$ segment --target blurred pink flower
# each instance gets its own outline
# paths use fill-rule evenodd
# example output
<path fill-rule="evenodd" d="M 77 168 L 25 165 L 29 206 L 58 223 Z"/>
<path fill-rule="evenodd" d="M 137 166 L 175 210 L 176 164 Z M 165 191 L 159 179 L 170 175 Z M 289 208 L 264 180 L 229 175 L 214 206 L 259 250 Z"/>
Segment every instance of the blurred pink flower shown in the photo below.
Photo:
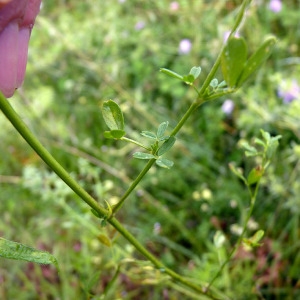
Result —
<path fill-rule="evenodd" d="M 223 102 L 225 103 L 223 103 L 221 108 L 223 112 L 227 115 L 231 115 L 234 109 L 234 102 L 232 100 L 228 99 Z"/>
<path fill-rule="evenodd" d="M 13 94 L 16 88 L 20 87 L 24 79 L 27 61 L 28 49 L 28 45 L 31 32 L 36 17 L 40 9 L 41 0 L 0 0 L 0 91 L 7 97 L 11 97 Z"/>
<path fill-rule="evenodd" d="M 162 228 L 160 223 L 158 222 L 157 221 L 154 225 L 154 226 L 153 230 L 154 234 L 159 235 L 161 232 Z"/>
<path fill-rule="evenodd" d="M 144 21 L 138 21 L 135 25 L 135 30 L 140 31 L 138 30 L 142 30 L 145 26 L 146 25 Z"/>
<path fill-rule="evenodd" d="M 171 11 L 175 11 L 179 10 L 179 6 L 180 7 L 178 2 L 176 1 L 172 1 L 170 4 L 170 9 Z"/>
<path fill-rule="evenodd" d="M 191 51 L 192 45 L 191 41 L 188 39 L 182 39 L 180 42 L 179 47 L 179 51 L 178 49 L 179 54 L 187 54 Z"/>
<path fill-rule="evenodd" d="M 281 0 L 270 0 L 269 7 L 270 10 L 276 13 L 280 12 L 282 8 L 282 4 Z"/>
<path fill-rule="evenodd" d="M 294 100 L 299 99 L 300 101 L 300 87 L 297 81 L 295 79 L 290 82 L 283 81 L 280 86 L 278 91 L 278 95 L 281 99 L 282 97 L 283 102 L 287 104 L 293 101 Z"/>

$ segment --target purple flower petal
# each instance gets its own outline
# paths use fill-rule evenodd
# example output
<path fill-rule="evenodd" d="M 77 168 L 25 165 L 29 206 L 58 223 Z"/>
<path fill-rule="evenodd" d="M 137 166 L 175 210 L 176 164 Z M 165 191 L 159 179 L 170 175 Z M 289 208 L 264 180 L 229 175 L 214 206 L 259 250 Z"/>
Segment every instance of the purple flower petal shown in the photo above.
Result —
<path fill-rule="evenodd" d="M 11 97 L 13 94 L 16 87 L 17 76 L 18 52 L 18 42 L 19 34 L 18 32 L 19 28 L 17 22 L 13 22 L 8 24 L 5 29 L 1 32 L 0 37 L 0 89 L 6 97 Z"/>
<path fill-rule="evenodd" d="M 192 45 L 191 41 L 188 39 L 183 39 L 182 41 L 181 39 L 179 46 L 179 51 L 178 49 L 179 54 L 187 54 L 191 51 Z"/>
<path fill-rule="evenodd" d="M 276 13 L 280 12 L 282 8 L 282 4 L 281 0 L 270 0 L 269 7 L 270 10 Z"/>
<path fill-rule="evenodd" d="M 13 94 L 15 89 L 21 85 L 24 79 L 26 67 L 28 51 L 28 46 L 30 35 L 36 16 L 39 12 L 41 0 L 13 0 L 6 3 L 1 3 L 0 6 L 0 89 L 6 97 L 11 97 Z"/>
<path fill-rule="evenodd" d="M 232 100 L 228 99 L 223 102 L 225 103 L 223 103 L 221 108 L 223 112 L 227 115 L 229 115 L 233 112 L 234 108 L 234 102 Z"/>
<path fill-rule="evenodd" d="M 278 95 L 281 99 L 282 97 L 283 102 L 287 104 L 297 99 L 300 99 L 300 86 L 299 86 L 297 81 L 295 80 L 294 80 L 290 83 L 288 83 L 285 81 L 282 83 L 278 90 Z"/>
<path fill-rule="evenodd" d="M 138 30 L 142 30 L 145 26 L 146 25 L 144 21 L 138 21 L 135 25 L 135 29 Z"/>
<path fill-rule="evenodd" d="M 17 87 L 21 86 L 24 80 L 28 55 L 28 47 L 30 36 L 30 29 L 25 27 L 25 28 L 20 29 L 19 33 L 18 42 L 18 57 L 17 74 L 16 87 Z"/>
<path fill-rule="evenodd" d="M 179 10 L 180 5 L 179 4 L 177 1 L 172 1 L 170 4 L 170 9 L 171 11 L 175 11 Z"/>

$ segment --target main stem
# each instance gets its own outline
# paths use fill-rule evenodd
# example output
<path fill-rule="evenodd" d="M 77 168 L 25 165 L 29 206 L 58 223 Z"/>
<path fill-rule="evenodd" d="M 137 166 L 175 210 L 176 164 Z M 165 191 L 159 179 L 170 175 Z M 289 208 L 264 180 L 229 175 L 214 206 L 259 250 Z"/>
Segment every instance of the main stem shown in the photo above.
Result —
<path fill-rule="evenodd" d="M 191 115 L 204 101 L 202 100 L 198 100 L 197 102 L 193 102 L 189 108 L 178 123 L 173 130 L 170 135 L 173 136 L 175 136 L 179 131 L 185 123 L 187 120 Z"/>
<path fill-rule="evenodd" d="M 81 187 L 78 184 L 70 175 L 53 157 L 37 139 L 32 133 L 20 117 L 14 110 L 10 104 L 0 91 L 0 107 L 5 116 L 6 116 L 15 128 L 26 141 L 35 151 L 42 159 L 62 180 L 81 198 L 93 209 L 100 215 L 107 216 L 107 210 L 99 205 L 96 200 L 92 197 Z"/>
<path fill-rule="evenodd" d="M 150 169 L 155 162 L 155 159 L 150 159 L 144 168 L 126 191 L 122 197 L 119 201 L 115 206 L 114 205 L 112 210 L 114 215 L 120 208 L 121 208 L 124 202 L 131 193 L 142 179 Z"/>

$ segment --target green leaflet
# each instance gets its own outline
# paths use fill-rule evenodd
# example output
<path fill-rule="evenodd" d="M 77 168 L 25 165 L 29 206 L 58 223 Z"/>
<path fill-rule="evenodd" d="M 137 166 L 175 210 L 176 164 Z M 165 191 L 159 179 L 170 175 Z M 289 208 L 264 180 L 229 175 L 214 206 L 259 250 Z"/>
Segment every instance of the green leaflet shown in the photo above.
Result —
<path fill-rule="evenodd" d="M 113 139 L 120 139 L 125 135 L 125 131 L 123 130 L 113 130 L 109 131 L 105 131 L 104 133 L 104 137 L 106 138 Z"/>
<path fill-rule="evenodd" d="M 238 78 L 237 86 L 241 86 L 260 66 L 264 63 L 271 53 L 271 52 L 273 48 L 276 43 L 276 38 L 274 37 L 269 37 L 248 60 L 241 75 L 239 79 Z"/>
<path fill-rule="evenodd" d="M 21 260 L 31 262 L 42 264 L 53 264 L 58 270 L 58 263 L 55 257 L 51 254 L 47 252 L 38 250 L 28 246 L 12 241 L 7 240 L 3 238 L 0 238 L 0 257 L 6 258 L 9 259 Z"/>
<path fill-rule="evenodd" d="M 169 137 L 161 146 L 158 150 L 157 153 L 158 156 L 161 156 L 162 155 L 171 149 L 174 144 L 176 140 L 177 139 L 173 136 Z"/>
<path fill-rule="evenodd" d="M 103 102 L 102 109 L 102 113 L 104 120 L 106 124 L 109 128 L 111 130 L 119 130 L 123 131 L 124 129 L 124 121 L 123 114 L 118 104 L 111 100 L 110 100 Z"/>
<path fill-rule="evenodd" d="M 248 52 L 246 43 L 244 39 L 236 37 L 230 37 L 227 43 L 222 54 L 221 61 L 221 66 L 223 75 L 226 82 L 229 87 L 235 87 L 240 76 L 244 68 L 247 58 L 247 52 Z"/>
<path fill-rule="evenodd" d="M 156 139 L 161 139 L 164 135 L 169 123 L 168 122 L 168 121 L 164 122 L 163 122 L 159 125 L 156 136 L 158 138 Z"/>
<path fill-rule="evenodd" d="M 244 238 L 243 240 L 243 244 L 248 246 L 249 247 L 254 248 L 252 247 L 257 247 L 262 245 L 262 244 L 258 242 L 263 238 L 264 234 L 264 232 L 263 230 L 259 230 L 250 238 Z"/>
<path fill-rule="evenodd" d="M 261 178 L 264 172 L 264 169 L 260 166 L 256 166 L 258 167 L 253 168 L 250 172 L 247 178 L 248 185 L 256 184 Z"/>
<path fill-rule="evenodd" d="M 201 73 L 201 67 L 197 67 L 196 66 L 192 67 L 189 73 L 191 75 L 193 75 L 194 79 L 197 79 Z"/>
<path fill-rule="evenodd" d="M 156 160 L 156 164 L 161 167 L 168 169 L 170 169 L 174 164 L 174 162 L 164 158 L 160 158 Z"/>
<path fill-rule="evenodd" d="M 165 68 L 160 68 L 160 72 L 161 72 L 171 77 L 173 77 L 179 79 L 179 80 L 183 80 L 183 76 L 182 76 L 179 74 L 175 72 Z"/>
<path fill-rule="evenodd" d="M 143 159 L 147 160 L 155 158 L 155 156 L 149 153 L 139 152 L 135 152 L 133 155 L 133 157 L 139 159 Z"/>
<path fill-rule="evenodd" d="M 152 139 L 156 140 L 157 137 L 155 133 L 148 131 L 142 131 L 141 134 L 142 136 Z"/>
<path fill-rule="evenodd" d="M 196 66 L 192 67 L 189 73 L 189 74 L 183 76 L 175 72 L 165 68 L 161 68 L 160 71 L 161 72 L 171 77 L 173 77 L 182 81 L 189 85 L 193 85 L 193 83 L 198 77 L 201 73 L 201 67 L 197 67 Z"/>

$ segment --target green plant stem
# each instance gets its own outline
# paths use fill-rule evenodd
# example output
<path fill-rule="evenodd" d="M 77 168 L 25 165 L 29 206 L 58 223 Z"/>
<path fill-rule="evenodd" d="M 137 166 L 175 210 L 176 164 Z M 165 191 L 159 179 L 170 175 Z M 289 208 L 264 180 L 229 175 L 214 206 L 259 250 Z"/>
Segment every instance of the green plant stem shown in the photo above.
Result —
<path fill-rule="evenodd" d="M 108 212 L 105 208 L 99 205 L 96 200 L 85 191 L 54 158 L 35 137 L 11 106 L 5 97 L 0 92 L 0 107 L 4 114 L 20 134 L 42 159 L 68 186 L 93 209 L 101 216 L 107 216 Z M 172 270 L 166 267 L 154 256 L 128 231 L 124 228 L 114 216 L 108 216 L 107 221 L 122 235 L 144 256 L 163 272 L 167 274 L 176 282 L 178 282 L 200 294 L 205 294 L 212 299 L 217 299 L 210 293 L 209 289 L 213 282 L 218 277 L 228 260 L 223 264 L 220 270 L 210 283 L 204 292 L 202 287 L 181 276 Z M 205 93 L 219 66 L 224 46 L 223 46 L 213 66 L 199 92 L 197 101 L 193 103 L 173 130 L 171 135 L 175 136 L 185 123 L 190 116 L 201 104 L 205 102 Z M 151 159 L 123 196 L 118 204 L 113 209 L 114 214 L 120 208 L 126 199 L 149 170 L 150 170 L 156 159 Z M 238 17 L 235 23 L 234 28 L 231 32 L 231 36 L 242 21 L 246 6 L 250 1 L 244 0 Z M 242 234 L 236 246 L 231 252 L 229 258 L 230 259 L 239 244 L 242 240 L 243 234 L 245 233 L 247 224 L 252 213 L 255 201 L 251 199 L 251 205 Z"/>
<path fill-rule="evenodd" d="M 168 268 L 162 263 L 154 256 L 132 235 L 123 227 L 115 217 L 113 217 L 109 220 L 108 220 L 110 224 L 129 241 L 134 247 L 150 261 L 151 261 L 153 265 L 159 269 L 162 272 L 169 275 L 175 282 L 179 282 L 185 286 L 186 286 L 199 293 L 204 294 L 202 287 L 192 282 L 186 278 L 182 276 L 181 276 L 172 270 Z M 209 295 L 211 299 L 215 299 L 213 295 L 209 293 Z"/>
<path fill-rule="evenodd" d="M 179 131 L 194 111 L 202 104 L 209 99 L 210 100 L 216 98 L 212 96 L 206 99 L 203 95 L 205 94 L 206 89 L 209 85 L 215 74 L 220 64 L 222 53 L 225 46 L 224 44 L 215 62 L 204 83 L 199 92 L 196 90 L 198 94 L 198 97 L 196 101 L 194 101 L 170 134 L 171 136 L 175 136 Z M 155 161 L 155 159 L 151 159 L 147 164 L 138 176 L 124 194 L 120 200 L 113 208 L 113 213 L 116 213 L 122 206 L 124 202 L 128 197 L 137 185 L 151 168 Z M 230 35 L 232 35 L 241 23 L 247 6 L 252 0 L 244 0 L 241 7 L 240 11 Z M 148 150 L 145 146 L 133 140 L 123 137 L 122 139 L 127 141 L 132 142 Z M 222 97 L 225 93 L 226 95 L 234 91 L 230 91 L 218 93 L 218 97 Z"/>
<path fill-rule="evenodd" d="M 229 88 L 230 89 L 223 90 L 219 92 L 217 92 L 205 97 L 205 101 L 209 101 L 222 97 L 222 96 L 234 93 L 238 90 L 237 89 Z"/>
<path fill-rule="evenodd" d="M 32 147 L 41 158 L 64 182 L 81 198 L 93 209 L 100 215 L 107 216 L 107 210 L 100 206 L 98 204 L 85 190 L 81 188 L 78 184 L 69 174 L 55 159 L 44 147 L 31 132 L 29 129 L 4 96 L 0 92 L 0 108 L 4 114 L 29 145 Z M 112 216 L 107 221 L 122 235 L 143 255 L 157 267 L 162 270 L 167 274 L 175 281 L 179 282 L 185 286 L 190 288 L 193 290 L 202 294 L 204 293 L 201 287 L 191 282 L 170 269 L 167 268 L 154 256 L 129 232 L 120 224 L 116 218 Z M 141 172 L 140 177 L 142 178 L 155 161 L 154 159 L 149 161 L 146 168 Z M 141 180 L 135 180 L 136 185 Z M 211 299 L 215 299 L 212 296 Z"/>
<path fill-rule="evenodd" d="M 155 163 L 155 159 L 150 159 L 146 165 L 137 177 L 126 191 L 117 204 L 112 209 L 114 215 L 120 208 L 121 208 L 124 202 L 147 173 L 153 165 Z M 175 136 L 190 116 L 201 104 L 201 103 L 196 102 L 192 103 L 192 104 L 184 115 L 178 123 L 171 133 L 171 136 Z"/>
<path fill-rule="evenodd" d="M 112 279 L 110 281 L 105 288 L 103 292 L 104 298 L 104 299 L 108 299 L 108 297 L 107 297 L 111 289 L 115 284 L 118 277 L 120 273 L 120 266 L 118 266 L 116 272 L 115 270 L 115 274 L 114 274 Z"/>
<path fill-rule="evenodd" d="M 150 169 L 155 162 L 155 159 L 150 159 L 146 165 L 137 177 L 126 191 L 117 204 L 113 206 L 112 211 L 114 215 L 122 206 L 124 202 L 135 188 L 142 179 Z"/>
<path fill-rule="evenodd" d="M 126 137 L 122 137 L 121 139 L 120 137 L 120 140 L 129 142 L 134 144 L 149 151 L 151 151 L 153 150 L 149 147 L 147 147 L 140 143 L 132 139 Z"/>
<path fill-rule="evenodd" d="M 26 141 L 35 151 L 42 159 L 62 180 L 81 198 L 92 208 L 100 214 L 105 216 L 107 214 L 107 210 L 99 205 L 96 200 L 89 195 L 85 190 L 78 185 L 78 184 L 70 175 L 53 157 L 44 147 L 37 139 L 32 133 L 23 121 L 14 110 L 6 98 L 0 92 L 0 107 L 5 116 L 6 116 L 15 128 Z"/>
<path fill-rule="evenodd" d="M 175 136 L 179 131 L 185 123 L 187 120 L 191 115 L 204 101 L 194 101 L 189 108 L 175 127 L 172 131 L 170 135 L 173 136 Z"/>
<path fill-rule="evenodd" d="M 253 194 L 248 184 L 247 185 L 249 192 L 251 196 L 250 203 L 250 207 L 245 221 L 244 224 L 242 232 L 237 241 L 235 245 L 232 249 L 227 258 L 223 263 L 218 271 L 208 285 L 205 290 L 208 291 L 215 281 L 220 275 L 225 267 L 231 259 L 234 254 L 240 245 L 243 239 L 247 229 L 247 226 L 252 215 L 256 200 L 259 186 L 259 182 L 258 182 L 255 187 L 255 191 Z"/>
<path fill-rule="evenodd" d="M 31 132 L 26 125 L 12 107 L 4 96 L 0 92 L 0 108 L 4 114 L 29 145 L 32 147 L 41 158 L 64 182 L 81 198 L 92 208 L 100 214 L 105 216 L 107 214 L 107 210 L 100 206 L 98 204 L 85 190 L 81 188 L 78 184 L 69 174 L 54 158 L 44 147 Z M 110 217 L 107 221 L 128 241 L 144 256 L 153 263 L 153 265 L 160 269 L 171 277 L 175 282 L 179 282 L 183 285 L 197 292 L 202 294 L 204 293 L 201 287 L 197 285 L 173 271 L 167 268 L 140 243 L 134 236 L 123 227 L 115 217 Z M 148 164 L 149 169 L 155 160 L 150 160 Z M 215 299 L 212 295 L 210 299 Z M 148 172 L 145 168 L 144 173 Z"/>

